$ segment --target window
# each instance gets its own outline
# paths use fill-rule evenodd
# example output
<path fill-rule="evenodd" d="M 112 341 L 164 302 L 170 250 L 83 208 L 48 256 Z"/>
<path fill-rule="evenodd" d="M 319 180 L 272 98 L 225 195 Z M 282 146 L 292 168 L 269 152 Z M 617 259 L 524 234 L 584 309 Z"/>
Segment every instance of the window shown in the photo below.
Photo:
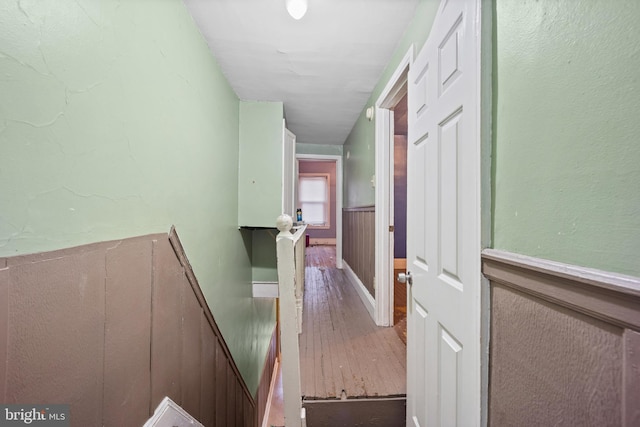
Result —
<path fill-rule="evenodd" d="M 302 212 L 303 221 L 313 227 L 322 228 L 330 228 L 330 215 L 329 217 L 330 207 L 329 190 L 330 186 L 328 174 L 305 174 L 301 173 L 299 176 L 298 189 L 299 208 L 301 208 Z"/>

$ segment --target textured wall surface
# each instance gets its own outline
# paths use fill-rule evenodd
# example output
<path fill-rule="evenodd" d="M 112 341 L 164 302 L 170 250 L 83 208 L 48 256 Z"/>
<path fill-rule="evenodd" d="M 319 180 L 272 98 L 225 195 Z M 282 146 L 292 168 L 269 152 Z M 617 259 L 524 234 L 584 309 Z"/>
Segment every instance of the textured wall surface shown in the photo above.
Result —
<path fill-rule="evenodd" d="M 635 426 L 640 424 L 640 279 L 633 277 L 487 248 L 482 254 L 484 275 L 491 283 L 491 296 L 489 378 L 489 425 L 556 426 Z"/>
<path fill-rule="evenodd" d="M 640 140 L 640 2 L 633 0 L 590 0 L 578 2 L 528 1 L 524 2 L 498 1 L 495 7 L 494 94 L 494 248 L 636 276 L 640 276 Z"/>
<path fill-rule="evenodd" d="M 239 102 L 180 0 L 148 1 L 0 1 L 0 184 L 0 256 L 30 253 L 157 232 L 166 232 L 173 223 L 180 230 L 184 245 L 205 294 L 249 387 L 256 389 L 274 323 L 273 304 L 265 306 L 251 298 L 250 239 L 237 230 Z"/>
<path fill-rule="evenodd" d="M 164 397 L 168 396 L 206 426 L 255 426 L 256 403 L 244 383 L 204 299 L 184 254 L 165 233 L 30 255 L 0 259 L 0 327 L 0 401 L 8 403 L 70 404 L 71 425 L 75 427 L 142 425 Z M 267 369 L 263 381 L 268 382 L 271 371 Z M 259 397 L 264 400 L 264 391 Z"/>
<path fill-rule="evenodd" d="M 623 355 L 622 329 L 572 311 L 517 292 L 505 287 L 495 285 L 492 289 L 490 392 L 489 412 L 490 426 L 621 426 L 622 378 Z"/>

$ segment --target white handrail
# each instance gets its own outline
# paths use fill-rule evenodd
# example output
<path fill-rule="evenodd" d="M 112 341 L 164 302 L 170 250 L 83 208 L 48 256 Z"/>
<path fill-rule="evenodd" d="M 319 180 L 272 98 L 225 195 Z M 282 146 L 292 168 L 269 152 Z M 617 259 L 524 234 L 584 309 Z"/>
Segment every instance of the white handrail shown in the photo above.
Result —
<path fill-rule="evenodd" d="M 282 361 L 281 365 L 285 422 L 285 427 L 304 426 L 306 422 L 302 408 L 300 373 L 299 342 L 298 335 L 301 331 L 304 287 L 304 258 L 305 240 L 301 237 L 305 235 L 306 225 L 296 228 L 295 235 L 291 233 L 293 223 L 291 217 L 282 214 L 277 220 L 277 227 L 280 231 L 276 239 L 277 253 L 277 264 L 280 305 L 280 324 Z"/>

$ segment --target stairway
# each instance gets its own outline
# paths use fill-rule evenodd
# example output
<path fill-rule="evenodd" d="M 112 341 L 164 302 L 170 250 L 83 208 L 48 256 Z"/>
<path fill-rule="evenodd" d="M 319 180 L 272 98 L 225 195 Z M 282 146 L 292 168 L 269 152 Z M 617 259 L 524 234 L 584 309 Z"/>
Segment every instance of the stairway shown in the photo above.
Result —
<path fill-rule="evenodd" d="M 307 427 L 352 427 L 356 426 L 369 427 L 404 427 L 406 414 L 406 398 L 381 398 L 377 399 L 367 398 L 362 399 L 326 400 L 303 400 L 303 406 L 306 410 L 307 422 Z"/>

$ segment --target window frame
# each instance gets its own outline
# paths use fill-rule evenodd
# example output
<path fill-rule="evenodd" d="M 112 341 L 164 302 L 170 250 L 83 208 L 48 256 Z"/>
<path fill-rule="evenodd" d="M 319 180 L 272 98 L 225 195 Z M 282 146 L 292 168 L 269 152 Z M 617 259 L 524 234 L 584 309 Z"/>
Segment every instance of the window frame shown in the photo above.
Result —
<path fill-rule="evenodd" d="M 327 173 L 319 173 L 310 172 L 306 173 L 298 173 L 298 188 L 300 188 L 300 178 L 316 178 L 318 177 L 325 178 L 327 183 L 326 190 L 325 216 L 326 220 L 324 224 L 320 225 L 316 225 L 308 223 L 304 220 L 304 209 L 302 213 L 303 215 L 303 220 L 307 225 L 308 228 L 313 229 L 331 229 L 331 210 L 332 206 L 331 199 L 331 174 Z M 300 193 L 298 191 L 298 207 L 302 207 L 301 206 L 303 202 L 300 197 Z"/>

